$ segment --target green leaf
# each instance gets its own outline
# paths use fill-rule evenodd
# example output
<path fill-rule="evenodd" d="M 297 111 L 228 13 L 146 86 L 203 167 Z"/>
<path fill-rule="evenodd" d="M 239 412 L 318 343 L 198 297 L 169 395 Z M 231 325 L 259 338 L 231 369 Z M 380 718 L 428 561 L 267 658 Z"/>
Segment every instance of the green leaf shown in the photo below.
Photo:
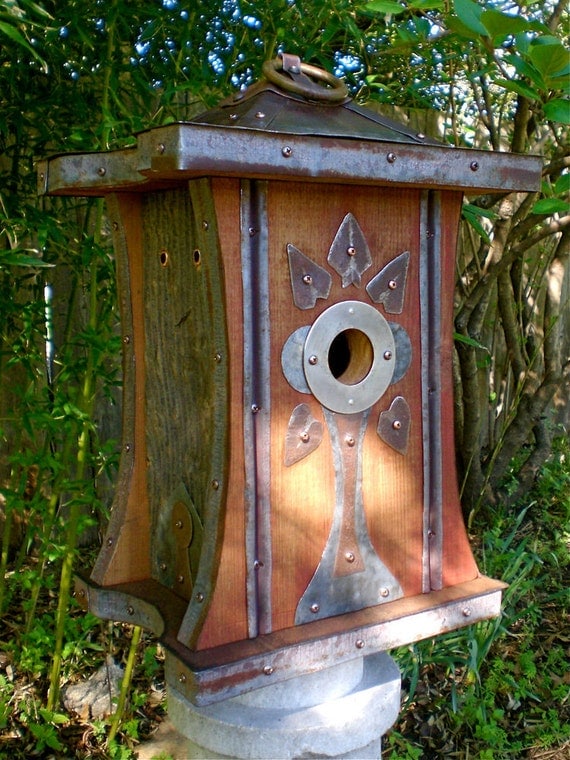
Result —
<path fill-rule="evenodd" d="M 0 265 L 33 267 L 46 268 L 52 267 L 55 265 L 48 263 L 37 257 L 24 254 L 13 251 L 12 252 L 0 253 Z"/>
<path fill-rule="evenodd" d="M 405 12 L 406 8 L 392 0 L 374 0 L 368 3 L 363 7 L 366 11 L 388 15 L 398 15 Z"/>
<path fill-rule="evenodd" d="M 529 30 L 529 22 L 524 18 L 520 16 L 505 14 L 492 9 L 481 12 L 480 20 L 489 33 L 490 37 L 505 37 Z"/>
<path fill-rule="evenodd" d="M 504 58 L 505 62 L 514 67 L 518 74 L 529 79 L 533 85 L 544 91 L 548 89 L 546 84 L 539 70 L 530 63 L 526 61 L 519 55 L 507 54 Z"/>
<path fill-rule="evenodd" d="M 480 220 L 482 216 L 493 220 L 497 216 L 493 211 L 480 208 L 471 204 L 465 203 L 462 208 L 462 215 L 465 220 L 485 242 L 490 243 L 491 241 L 488 233 L 483 226 Z"/>
<path fill-rule="evenodd" d="M 570 125 L 570 101 L 563 99 L 553 99 L 544 105 L 544 113 L 547 120 L 557 122 L 568 125 Z"/>
<path fill-rule="evenodd" d="M 536 202 L 532 208 L 532 213 L 542 215 L 550 215 L 556 213 L 568 213 L 570 210 L 570 205 L 569 203 L 557 198 L 545 198 Z"/>
<path fill-rule="evenodd" d="M 41 57 L 20 31 L 14 25 L 0 21 L 0 33 L 6 36 L 11 40 L 28 51 L 42 66 L 44 72 L 47 72 L 47 64 Z"/>
<path fill-rule="evenodd" d="M 491 209 L 487 209 L 477 206 L 473 204 L 465 203 L 463 206 L 463 211 L 469 213 L 474 214 L 477 216 L 482 216 L 489 219 L 493 220 L 498 218 L 498 214 Z"/>
<path fill-rule="evenodd" d="M 408 3 L 408 7 L 412 9 L 423 10 L 423 11 L 432 10 L 439 10 L 444 8 L 444 4 L 443 0 L 411 0 L 413 1 Z"/>
<path fill-rule="evenodd" d="M 483 350 L 488 353 L 490 353 L 488 348 L 484 345 L 472 338 L 468 336 L 464 335 L 460 333 L 454 332 L 454 340 L 465 344 L 475 348 Z"/>
<path fill-rule="evenodd" d="M 569 56 L 568 52 L 561 42 L 555 38 L 538 37 L 534 42 L 529 52 L 529 57 L 533 64 L 544 77 L 550 77 L 562 72 L 568 66 Z"/>
<path fill-rule="evenodd" d="M 541 98 L 540 93 L 522 81 L 517 81 L 501 79 L 494 79 L 495 84 L 503 87 L 507 90 L 523 96 L 531 100 L 540 100 Z"/>
<path fill-rule="evenodd" d="M 458 18 L 464 26 L 472 32 L 474 32 L 476 37 L 481 36 L 488 37 L 488 33 L 486 28 L 481 21 L 483 10 L 479 5 L 471 0 L 454 0 L 454 9 Z"/>
<path fill-rule="evenodd" d="M 565 173 L 560 176 L 557 180 L 554 186 L 554 192 L 559 195 L 570 192 L 570 173 Z"/>

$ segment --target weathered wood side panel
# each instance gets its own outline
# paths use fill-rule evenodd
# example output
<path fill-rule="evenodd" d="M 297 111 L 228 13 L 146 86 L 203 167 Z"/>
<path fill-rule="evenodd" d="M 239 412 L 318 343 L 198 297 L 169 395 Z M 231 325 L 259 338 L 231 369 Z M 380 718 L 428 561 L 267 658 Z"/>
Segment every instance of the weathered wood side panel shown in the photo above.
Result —
<path fill-rule="evenodd" d="M 150 576 L 150 516 L 146 486 L 145 383 L 144 348 L 145 344 L 144 319 L 142 244 L 143 226 L 141 195 L 132 193 L 108 195 L 107 204 L 112 226 L 119 292 L 123 341 L 123 437 L 120 469 L 109 527 L 92 574 L 92 579 L 103 586 L 146 579 Z"/>
<path fill-rule="evenodd" d="M 240 249 L 240 188 L 238 180 L 215 179 L 212 183 L 220 243 L 223 254 L 223 277 L 225 284 L 225 302 L 228 336 L 228 361 L 230 393 L 229 401 L 230 413 L 228 418 L 229 458 L 228 486 L 222 549 L 219 563 L 216 586 L 208 616 L 197 645 L 200 650 L 227 642 L 246 639 L 248 634 L 247 625 L 245 531 L 246 522 L 244 496 L 244 443 L 243 420 L 244 409 L 243 390 L 243 300 Z"/>

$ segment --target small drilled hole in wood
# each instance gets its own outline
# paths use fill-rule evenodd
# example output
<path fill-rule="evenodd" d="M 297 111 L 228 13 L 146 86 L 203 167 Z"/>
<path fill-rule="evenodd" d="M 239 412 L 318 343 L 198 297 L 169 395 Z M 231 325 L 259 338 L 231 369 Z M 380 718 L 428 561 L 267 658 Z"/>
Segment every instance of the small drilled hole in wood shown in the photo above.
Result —
<path fill-rule="evenodd" d="M 199 249 L 195 249 L 193 253 L 193 260 L 195 267 L 199 267 L 201 263 L 201 253 Z"/>
<path fill-rule="evenodd" d="M 160 263 L 162 267 L 164 267 L 168 266 L 169 262 L 169 256 L 168 251 L 164 250 L 161 250 L 159 256 Z"/>

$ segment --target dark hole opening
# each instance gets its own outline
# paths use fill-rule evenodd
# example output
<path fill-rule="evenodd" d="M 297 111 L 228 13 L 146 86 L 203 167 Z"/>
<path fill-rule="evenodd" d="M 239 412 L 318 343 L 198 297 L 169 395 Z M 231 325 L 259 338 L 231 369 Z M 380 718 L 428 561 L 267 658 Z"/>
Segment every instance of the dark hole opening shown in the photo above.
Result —
<path fill-rule="evenodd" d="M 368 374 L 372 366 L 374 357 L 372 344 L 367 335 L 358 329 L 351 328 L 343 331 L 334 338 L 330 346 L 328 356 L 328 364 L 332 375 L 340 382 L 346 385 L 353 385 L 362 381 Z"/>

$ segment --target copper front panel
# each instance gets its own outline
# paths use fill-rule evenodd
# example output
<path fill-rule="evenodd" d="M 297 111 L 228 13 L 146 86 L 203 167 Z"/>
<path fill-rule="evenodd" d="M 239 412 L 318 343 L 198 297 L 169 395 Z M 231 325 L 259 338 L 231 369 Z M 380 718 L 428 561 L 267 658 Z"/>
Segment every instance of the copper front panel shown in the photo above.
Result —
<path fill-rule="evenodd" d="M 396 321 L 406 329 L 413 345 L 419 345 L 419 269 L 417 263 L 419 243 L 419 192 L 414 190 L 388 191 L 384 189 L 337 186 L 320 187 L 275 182 L 270 185 L 268 196 L 272 368 L 272 413 L 271 486 L 273 571 L 272 597 L 273 623 L 275 629 L 292 626 L 297 605 L 319 562 L 328 538 L 335 501 L 335 481 L 330 440 L 326 427 L 322 444 L 306 458 L 290 467 L 284 467 L 284 444 L 289 418 L 296 405 L 306 402 L 317 420 L 323 421 L 323 412 L 317 399 L 292 389 L 281 372 L 280 357 L 284 343 L 295 329 L 311 323 L 333 303 L 347 299 L 371 302 L 365 290 L 366 282 L 396 256 L 406 250 L 412 252 L 403 314 L 389 316 L 390 321 Z M 372 409 L 363 447 L 362 478 L 363 499 L 370 537 L 378 554 L 402 585 L 406 594 L 421 593 L 422 521 L 423 507 L 421 397 L 419 366 L 420 354 L 416 349 L 407 375 L 396 385 L 392 386 Z M 341 277 L 326 264 L 329 248 L 341 222 L 349 211 L 355 216 L 367 239 L 373 262 L 362 278 L 361 286 L 342 287 Z M 315 308 L 301 311 L 293 305 L 286 249 L 288 243 L 293 244 L 312 260 L 332 273 L 332 286 L 328 298 L 316 300 Z M 405 396 L 410 405 L 413 420 L 409 446 L 405 457 L 386 446 L 374 432 L 378 416 L 398 394 Z"/>

